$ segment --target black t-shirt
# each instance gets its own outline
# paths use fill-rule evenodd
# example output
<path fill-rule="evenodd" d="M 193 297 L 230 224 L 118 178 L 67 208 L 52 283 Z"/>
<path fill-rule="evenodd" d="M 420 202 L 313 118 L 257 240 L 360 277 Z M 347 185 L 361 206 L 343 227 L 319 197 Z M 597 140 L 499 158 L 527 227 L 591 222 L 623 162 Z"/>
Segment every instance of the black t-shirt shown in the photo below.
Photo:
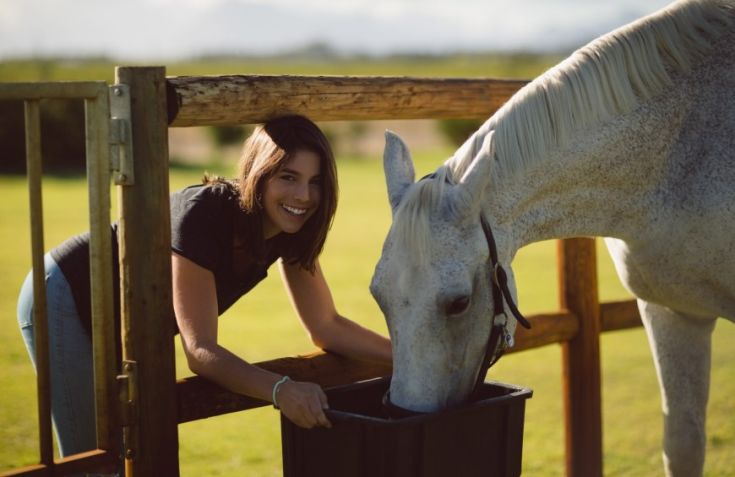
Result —
<path fill-rule="evenodd" d="M 239 196 L 235 187 L 224 182 L 208 186 L 191 186 L 173 195 L 171 201 L 172 251 L 213 272 L 216 285 L 219 315 L 267 276 L 267 269 L 279 256 L 272 241 L 265 241 L 262 237 L 262 226 L 258 217 L 245 213 L 240 207 Z"/>
<path fill-rule="evenodd" d="M 262 225 L 258 216 L 249 214 L 240 209 L 238 189 L 229 183 L 217 183 L 210 185 L 190 186 L 171 195 L 171 217 L 172 251 L 211 271 L 215 280 L 219 315 L 267 276 L 267 269 L 280 256 L 274 244 L 262 238 Z M 91 334 L 91 319 L 89 267 L 89 232 L 68 240 L 52 250 L 51 255 L 60 267 L 70 285 L 83 326 Z M 119 272 L 117 254 L 117 224 L 112 227 L 113 248 L 114 290 L 119 290 Z M 119 297 L 115 292 L 115 320 L 119 328 Z"/>

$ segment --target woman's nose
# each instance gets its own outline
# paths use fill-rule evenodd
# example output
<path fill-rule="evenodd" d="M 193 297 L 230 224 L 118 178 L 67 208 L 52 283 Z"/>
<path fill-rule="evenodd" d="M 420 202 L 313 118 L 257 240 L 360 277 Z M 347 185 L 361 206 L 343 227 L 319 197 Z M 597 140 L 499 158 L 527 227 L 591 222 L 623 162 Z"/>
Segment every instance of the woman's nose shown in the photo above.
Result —
<path fill-rule="evenodd" d="M 294 195 L 295 199 L 303 202 L 307 202 L 310 198 L 310 188 L 308 183 L 298 183 Z"/>

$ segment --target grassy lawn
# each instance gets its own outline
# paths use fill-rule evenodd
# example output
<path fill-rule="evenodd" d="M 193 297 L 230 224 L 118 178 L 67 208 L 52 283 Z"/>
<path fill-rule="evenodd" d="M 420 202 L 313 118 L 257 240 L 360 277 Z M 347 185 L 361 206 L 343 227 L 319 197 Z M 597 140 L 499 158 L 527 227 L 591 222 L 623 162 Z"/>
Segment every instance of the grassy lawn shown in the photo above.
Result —
<path fill-rule="evenodd" d="M 23 178 L 0 176 L 0 242 L 0 343 L 0 389 L 0 471 L 35 462 L 36 455 L 35 389 L 33 375 L 15 320 L 15 297 L 30 264 L 26 185 Z M 605 476 L 648 476 L 661 474 L 660 453 L 661 423 L 658 389 L 644 333 L 640 329 L 606 334 L 602 339 Z M 371 328 L 385 333 L 385 324 L 367 289 L 390 219 L 381 164 L 376 158 L 343 158 L 338 165 L 341 188 L 339 211 L 322 262 L 340 312 Z M 180 464 L 183 476 L 249 475 L 260 476 L 281 475 L 281 458 L 278 416 L 270 407 L 180 425 Z M 560 349 L 555 345 L 504 357 L 489 373 L 490 378 L 531 387 L 535 394 L 527 404 L 524 450 L 524 474 L 535 476 L 556 476 L 564 474 Z M 305 352 L 312 349 L 294 316 L 276 271 L 221 318 L 222 343 L 248 360 L 256 361 Z M 709 414 L 706 476 L 735 476 L 732 464 L 735 459 L 735 351 L 735 325 L 722 321 L 714 335 L 713 375 Z M 72 234 L 86 230 L 86 193 L 83 179 L 46 178 L 44 184 L 45 238 L 47 249 Z M 541 243 L 522 249 L 514 265 L 519 284 L 521 308 L 528 314 L 556 309 L 556 275 L 553 243 Z M 626 292 L 620 287 L 605 252 L 600 248 L 600 268 L 601 296 L 605 300 L 626 298 Z M 199 181 L 201 170 L 171 169 L 171 190 Z M 430 154 L 417 153 L 417 176 L 434 169 L 450 151 Z M 178 375 L 189 375 L 177 343 Z"/>
<path fill-rule="evenodd" d="M 490 54 L 457 54 L 445 56 L 406 56 L 371 58 L 329 58 L 322 60 L 310 58 L 265 58 L 217 59 L 202 61 L 154 62 L 153 65 L 167 64 L 167 76 L 194 75 L 258 74 L 325 75 L 367 75 L 453 77 L 471 77 L 498 76 L 506 78 L 530 78 L 562 58 L 558 55 Z M 134 66 L 142 64 L 99 60 L 41 60 L 33 59 L 0 61 L 0 81 L 73 81 L 102 80 L 114 82 L 114 65 Z"/>

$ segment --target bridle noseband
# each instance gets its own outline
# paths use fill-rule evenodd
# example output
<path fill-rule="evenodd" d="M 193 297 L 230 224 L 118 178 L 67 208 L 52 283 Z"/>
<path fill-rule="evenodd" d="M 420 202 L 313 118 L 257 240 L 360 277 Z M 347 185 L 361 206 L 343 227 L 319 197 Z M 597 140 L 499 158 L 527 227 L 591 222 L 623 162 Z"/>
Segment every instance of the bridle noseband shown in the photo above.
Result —
<path fill-rule="evenodd" d="M 488 263 L 492 271 L 491 287 L 494 306 L 492 322 L 483 360 L 477 376 L 471 397 L 477 394 L 483 382 L 488 369 L 499 360 L 507 348 L 512 347 L 514 343 L 513 336 L 508 330 L 508 321 L 505 309 L 506 302 L 511 313 L 524 328 L 530 329 L 531 325 L 518 309 L 509 290 L 507 273 L 499 262 L 496 244 L 491 228 L 481 212 L 480 217 L 481 226 L 485 236 L 489 251 Z M 390 418 L 401 418 L 419 415 L 424 413 L 407 410 L 395 405 L 390 400 L 390 393 L 388 390 L 383 397 L 383 406 Z M 431 174 L 423 178 L 432 178 L 435 174 Z"/>

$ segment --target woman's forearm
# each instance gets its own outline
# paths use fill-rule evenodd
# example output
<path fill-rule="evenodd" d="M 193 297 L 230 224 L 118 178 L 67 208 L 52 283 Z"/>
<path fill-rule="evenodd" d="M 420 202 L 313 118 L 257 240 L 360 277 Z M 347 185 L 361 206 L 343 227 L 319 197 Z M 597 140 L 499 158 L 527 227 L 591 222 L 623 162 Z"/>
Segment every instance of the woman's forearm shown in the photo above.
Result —
<path fill-rule="evenodd" d="M 187 356 L 190 369 L 196 374 L 208 379 L 233 392 L 246 395 L 267 401 L 271 401 L 271 394 L 273 386 L 281 377 L 281 376 L 248 363 L 225 348 L 217 344 L 201 346 L 187 352 Z"/>
<path fill-rule="evenodd" d="M 332 427 L 324 412 L 328 405 L 327 398 L 321 387 L 314 383 L 293 381 L 286 377 L 275 374 L 246 362 L 224 348 L 216 344 L 208 347 L 201 347 L 189 354 L 190 366 L 194 372 L 222 386 L 231 391 L 274 403 L 289 419 L 301 427 L 310 428 L 316 426 Z"/>
<path fill-rule="evenodd" d="M 390 365 L 392 364 L 392 351 L 389 339 L 350 320 L 338 315 L 334 319 L 327 321 L 317 330 L 312 334 L 312 341 L 320 348 L 331 351 L 344 356 L 364 361 L 368 361 Z"/>

